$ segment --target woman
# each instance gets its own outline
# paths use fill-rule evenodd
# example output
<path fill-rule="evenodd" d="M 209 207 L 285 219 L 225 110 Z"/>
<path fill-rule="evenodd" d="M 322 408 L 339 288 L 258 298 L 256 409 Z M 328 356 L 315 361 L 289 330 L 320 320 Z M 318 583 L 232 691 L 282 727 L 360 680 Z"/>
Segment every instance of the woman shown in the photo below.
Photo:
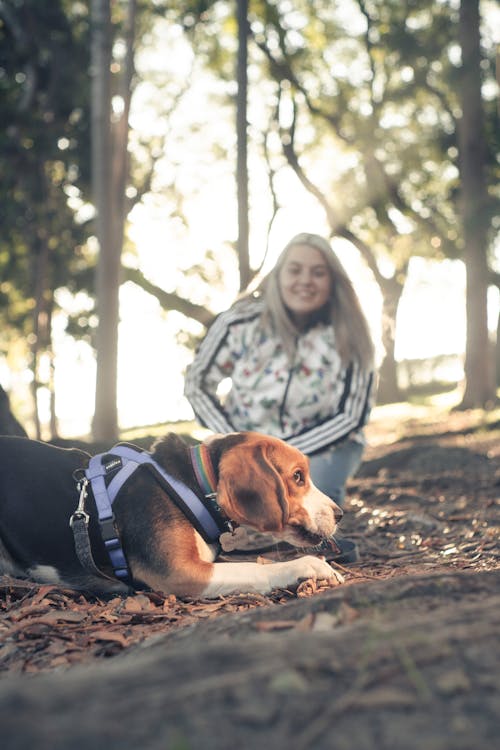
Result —
<path fill-rule="evenodd" d="M 255 292 L 239 300 L 226 312 L 219 315 L 207 333 L 187 374 L 186 395 L 201 423 L 216 432 L 255 430 L 282 438 L 309 456 L 313 483 L 339 504 L 343 504 L 346 479 L 353 474 L 360 464 L 364 447 L 363 427 L 369 415 L 374 377 L 374 349 L 368 326 L 349 278 L 327 241 L 318 235 L 304 233 L 296 236 L 286 245 L 275 266 Z M 230 390 L 223 397 L 218 386 L 229 377 L 231 382 Z"/>

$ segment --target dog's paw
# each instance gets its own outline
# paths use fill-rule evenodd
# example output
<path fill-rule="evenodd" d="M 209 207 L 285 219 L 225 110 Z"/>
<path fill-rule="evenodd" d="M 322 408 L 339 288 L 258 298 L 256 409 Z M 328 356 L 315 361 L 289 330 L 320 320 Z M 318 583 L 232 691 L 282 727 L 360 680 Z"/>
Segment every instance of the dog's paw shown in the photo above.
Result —
<path fill-rule="evenodd" d="M 334 575 L 333 577 L 337 580 L 338 583 L 344 583 L 345 581 L 345 577 L 338 571 L 332 568 Z"/>
<path fill-rule="evenodd" d="M 332 580 L 337 580 L 339 584 L 344 582 L 344 577 L 337 571 L 328 564 L 324 558 L 311 555 L 307 555 L 296 560 L 297 568 L 300 572 L 300 576 L 299 580 L 311 579 Z"/>
<path fill-rule="evenodd" d="M 264 588 L 259 589 L 261 593 L 265 593 L 275 588 L 281 588 L 294 587 L 306 580 L 321 581 L 328 581 L 334 584 L 342 583 L 344 578 L 328 564 L 324 558 L 311 555 L 307 555 L 290 561 L 278 562 L 265 565 L 257 564 L 259 579 Z"/>

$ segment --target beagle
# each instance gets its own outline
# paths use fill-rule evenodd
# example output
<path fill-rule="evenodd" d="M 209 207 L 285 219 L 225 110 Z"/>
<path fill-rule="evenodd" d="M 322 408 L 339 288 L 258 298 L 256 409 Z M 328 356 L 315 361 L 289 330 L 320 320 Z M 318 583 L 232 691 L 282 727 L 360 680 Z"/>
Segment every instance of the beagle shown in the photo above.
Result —
<path fill-rule="evenodd" d="M 215 435 L 199 445 L 190 446 L 172 432 L 155 442 L 150 453 L 126 444 L 119 444 L 107 453 L 91 457 L 78 449 L 65 449 L 20 437 L 0 437 L 0 573 L 101 593 L 125 592 L 146 587 L 183 597 L 210 598 L 246 592 L 268 593 L 273 589 L 291 586 L 307 578 L 344 580 L 324 559 L 310 554 L 293 560 L 264 564 L 253 562 L 216 562 L 221 534 L 244 524 L 300 547 L 313 546 L 333 536 L 343 511 L 311 483 L 307 457 L 281 440 L 254 432 Z"/>

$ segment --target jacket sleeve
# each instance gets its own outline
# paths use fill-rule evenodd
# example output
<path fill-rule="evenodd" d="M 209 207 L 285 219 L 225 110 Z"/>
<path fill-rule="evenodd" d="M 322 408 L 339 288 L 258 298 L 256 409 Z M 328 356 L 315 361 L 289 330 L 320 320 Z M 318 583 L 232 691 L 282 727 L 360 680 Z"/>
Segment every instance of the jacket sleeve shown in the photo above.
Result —
<path fill-rule="evenodd" d="M 341 399 L 334 415 L 308 430 L 289 438 L 287 442 L 307 454 L 312 454 L 338 442 L 344 439 L 354 432 L 361 429 L 367 422 L 373 400 L 374 372 L 362 369 L 356 363 L 351 363 L 346 371 Z"/>
<path fill-rule="evenodd" d="M 229 416 L 226 412 L 217 393 L 218 387 L 222 381 L 232 375 L 235 362 L 242 355 L 243 345 L 241 331 L 247 316 L 237 307 L 220 314 L 209 329 L 196 354 L 193 362 L 187 370 L 185 384 L 185 394 L 201 424 L 215 432 L 224 433 L 235 431 Z"/>

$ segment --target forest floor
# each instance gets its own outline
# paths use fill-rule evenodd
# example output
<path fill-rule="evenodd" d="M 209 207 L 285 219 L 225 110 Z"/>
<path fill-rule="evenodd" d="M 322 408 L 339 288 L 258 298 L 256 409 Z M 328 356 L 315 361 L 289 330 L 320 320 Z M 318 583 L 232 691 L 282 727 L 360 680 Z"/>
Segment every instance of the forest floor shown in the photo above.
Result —
<path fill-rule="evenodd" d="M 0 725 L 3 750 L 85 750 L 143 748 L 149 750 L 228 750 L 259 747 L 350 750 L 489 750 L 497 747 L 500 718 L 500 412 L 462 412 L 434 406 L 400 405 L 377 408 L 368 430 L 369 444 L 361 471 L 349 484 L 349 498 L 342 526 L 343 535 L 358 542 L 360 562 L 342 568 L 346 583 L 333 587 L 305 582 L 295 590 L 279 590 L 268 596 L 245 595 L 210 601 L 184 600 L 154 592 L 103 600 L 58 588 L 0 577 Z"/>

